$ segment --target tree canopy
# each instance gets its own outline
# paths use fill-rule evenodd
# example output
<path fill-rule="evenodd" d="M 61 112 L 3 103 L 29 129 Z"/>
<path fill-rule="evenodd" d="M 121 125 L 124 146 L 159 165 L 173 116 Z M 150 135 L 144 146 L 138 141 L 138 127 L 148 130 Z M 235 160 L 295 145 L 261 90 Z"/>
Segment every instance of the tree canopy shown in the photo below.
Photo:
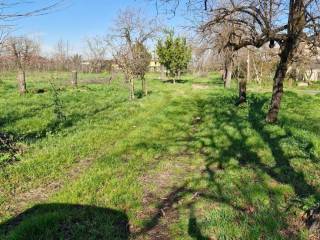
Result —
<path fill-rule="evenodd" d="M 159 58 L 159 62 L 169 71 L 170 76 L 175 78 L 177 76 L 184 70 L 186 69 L 191 59 L 191 49 L 187 43 L 186 38 L 180 37 L 174 37 L 174 33 L 170 32 L 166 37 L 165 41 L 159 40 L 157 46 L 157 54 Z"/>

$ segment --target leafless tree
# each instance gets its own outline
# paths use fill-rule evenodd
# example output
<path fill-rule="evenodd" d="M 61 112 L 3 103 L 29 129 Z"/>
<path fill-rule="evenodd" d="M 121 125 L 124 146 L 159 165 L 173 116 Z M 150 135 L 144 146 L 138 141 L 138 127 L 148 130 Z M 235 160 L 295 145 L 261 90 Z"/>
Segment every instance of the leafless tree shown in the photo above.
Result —
<path fill-rule="evenodd" d="M 90 60 L 91 70 L 91 71 L 96 72 L 101 72 L 103 67 L 104 67 L 106 56 L 107 50 L 107 46 L 103 38 L 96 36 L 97 37 L 89 38 L 86 41 L 88 52 L 88 59 Z"/>
<path fill-rule="evenodd" d="M 67 70 L 69 69 L 68 62 L 69 62 L 70 52 L 70 45 L 68 41 L 63 41 L 65 40 L 61 39 L 55 44 L 54 49 L 53 58 L 56 66 L 56 70 L 62 71 Z"/>
<path fill-rule="evenodd" d="M 25 73 L 27 67 L 31 64 L 32 60 L 32 59 L 36 59 L 39 55 L 40 49 L 40 44 L 35 41 L 29 38 L 25 37 L 10 37 L 5 41 L 4 45 L 5 49 L 7 52 L 13 59 L 18 70 L 18 75 L 17 77 L 19 89 L 20 94 L 25 94 L 27 90 L 26 86 Z"/>
<path fill-rule="evenodd" d="M 233 46 L 227 46 L 226 43 L 233 32 L 234 29 L 232 25 L 227 23 L 208 28 L 209 27 L 203 27 L 200 22 L 200 27 L 196 30 L 201 40 L 202 45 L 205 44 L 207 48 L 212 50 L 219 56 L 222 69 L 222 77 L 224 84 L 224 88 L 231 88 L 231 81 L 234 70 L 234 64 L 236 53 Z"/>
<path fill-rule="evenodd" d="M 145 67 L 146 61 L 150 61 L 145 51 L 147 42 L 155 37 L 159 30 L 159 26 L 156 20 L 147 18 L 141 10 L 133 9 L 126 9 L 119 12 L 117 19 L 116 19 L 111 33 L 107 38 L 107 42 L 116 64 L 124 73 L 130 85 L 130 100 L 134 99 L 134 82 L 135 78 L 142 77 L 142 81 L 143 87 L 146 92 L 146 83 L 144 77 L 147 68 Z"/>
<path fill-rule="evenodd" d="M 71 56 L 70 59 L 72 70 L 76 71 L 80 71 L 81 70 L 82 60 L 83 60 L 81 55 L 79 54 L 75 54 Z"/>
<path fill-rule="evenodd" d="M 190 43 L 192 51 L 192 59 L 190 64 L 189 67 L 193 72 L 193 74 L 197 74 L 199 76 L 207 76 L 208 72 L 213 71 L 220 71 L 221 69 L 221 60 L 218 54 L 218 53 L 217 49 L 213 47 L 212 43 L 211 43 L 204 39 L 202 35 L 196 35 L 190 39 Z"/>

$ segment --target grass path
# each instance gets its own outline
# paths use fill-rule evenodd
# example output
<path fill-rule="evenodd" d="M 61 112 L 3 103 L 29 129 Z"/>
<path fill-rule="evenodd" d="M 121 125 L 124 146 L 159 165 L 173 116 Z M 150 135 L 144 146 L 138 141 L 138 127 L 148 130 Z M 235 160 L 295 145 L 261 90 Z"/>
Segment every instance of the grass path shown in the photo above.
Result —
<path fill-rule="evenodd" d="M 64 90 L 60 95 L 67 118 L 72 120 L 72 125 L 63 125 L 51 133 L 40 134 L 53 120 L 52 109 L 40 108 L 41 104 L 50 105 L 50 93 L 40 96 L 31 95 L 22 100 L 7 92 L 8 101 L 0 101 L 2 105 L 22 102 L 25 106 L 7 110 L 2 116 L 13 121 L 4 123 L 1 128 L 29 137 L 19 143 L 26 147 L 26 152 L 20 156 L 20 161 L 6 167 L 0 174 L 0 239 L 191 239 L 311 239 L 314 233 L 307 230 L 303 218 L 304 209 L 314 206 L 320 200 L 319 187 L 320 125 L 319 96 L 304 97 L 290 92 L 286 93 L 278 125 L 264 125 L 264 118 L 268 105 L 269 93 L 250 93 L 248 105 L 238 108 L 233 105 L 235 96 L 234 91 L 225 91 L 218 85 L 210 84 L 210 88 L 195 88 L 192 80 L 187 79 L 185 83 L 173 85 L 150 80 L 152 95 L 130 103 L 126 100 L 128 92 L 119 85 L 96 85 L 84 86 L 77 90 Z M 195 83 L 209 82 L 213 79 L 199 79 Z M 31 126 L 31 134 L 22 130 L 26 126 Z M 38 116 L 48 116 L 37 124 Z"/>

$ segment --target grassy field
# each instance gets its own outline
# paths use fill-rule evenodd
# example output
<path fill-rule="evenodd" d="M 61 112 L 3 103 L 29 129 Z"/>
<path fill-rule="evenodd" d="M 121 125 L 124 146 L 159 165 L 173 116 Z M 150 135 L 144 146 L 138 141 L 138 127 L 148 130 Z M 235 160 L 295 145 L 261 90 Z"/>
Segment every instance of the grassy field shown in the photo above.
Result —
<path fill-rule="evenodd" d="M 271 94 L 256 86 L 249 86 L 250 91 L 247 104 L 238 108 L 234 106 L 237 89 L 224 90 L 217 75 L 212 74 L 205 78 L 186 76 L 180 83 L 174 84 L 160 81 L 156 75 L 148 75 L 150 95 L 128 102 L 128 92 L 120 79 L 108 85 L 104 80 L 106 74 L 80 75 L 79 87 L 75 89 L 69 86 L 68 74 L 33 73 L 29 75 L 28 85 L 30 92 L 25 96 L 18 95 L 13 74 L 4 74 L 0 83 L 0 131 L 7 134 L 14 150 L 0 153 L 0 239 L 155 239 L 312 239 L 313 232 L 309 232 L 303 221 L 305 210 L 316 205 L 320 199 L 320 94 L 303 94 L 294 88 L 285 92 L 278 125 L 266 125 L 264 120 Z M 140 87 L 137 81 L 137 92 Z"/>

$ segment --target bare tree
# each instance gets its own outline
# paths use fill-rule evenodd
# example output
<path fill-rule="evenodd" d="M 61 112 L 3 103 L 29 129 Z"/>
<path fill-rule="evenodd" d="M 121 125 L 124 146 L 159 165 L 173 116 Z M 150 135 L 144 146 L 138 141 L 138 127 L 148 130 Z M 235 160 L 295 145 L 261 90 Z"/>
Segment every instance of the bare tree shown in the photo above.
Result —
<path fill-rule="evenodd" d="M 78 54 L 75 54 L 70 57 L 70 61 L 72 69 L 72 70 L 76 71 L 80 71 L 81 70 L 82 60 L 83 60 L 82 55 Z"/>
<path fill-rule="evenodd" d="M 25 37 L 9 37 L 4 44 L 5 48 L 7 52 L 14 60 L 16 66 L 18 70 L 18 75 L 17 77 L 19 89 L 20 94 L 25 94 L 27 90 L 26 86 L 25 73 L 26 69 L 31 63 L 33 58 L 35 58 L 40 55 L 39 54 L 40 50 L 40 44 L 35 41 L 29 38 Z"/>
<path fill-rule="evenodd" d="M 54 48 L 53 58 L 56 66 L 56 70 L 64 71 L 69 69 L 68 63 L 70 55 L 70 45 L 68 41 L 64 41 L 63 39 L 60 39 L 56 44 Z"/>
<path fill-rule="evenodd" d="M 101 38 L 97 36 L 86 40 L 86 42 L 88 50 L 88 57 L 90 61 L 91 69 L 91 71 L 97 72 L 101 72 L 103 67 L 104 67 L 106 56 L 107 50 L 107 46 L 104 40 L 104 39 Z"/>
<path fill-rule="evenodd" d="M 214 50 L 217 55 L 219 56 L 222 67 L 222 77 L 224 84 L 224 88 L 231 88 L 231 81 L 234 70 L 234 63 L 236 52 L 233 47 L 226 44 L 231 34 L 233 34 L 234 29 L 232 25 L 227 23 L 209 27 L 204 27 L 200 22 L 200 27 L 196 30 L 201 39 L 202 44 L 205 43 L 209 49 Z"/>
<path fill-rule="evenodd" d="M 114 59 L 119 68 L 123 71 L 130 86 L 130 100 L 134 99 L 134 80 L 138 77 L 142 78 L 143 87 L 146 94 L 146 84 L 144 75 L 147 70 L 146 63 L 152 59 L 148 57 L 146 49 L 146 42 L 154 38 L 159 30 L 159 25 L 155 19 L 150 19 L 146 17 L 141 17 L 144 15 L 141 10 L 126 9 L 125 11 L 120 11 L 114 25 L 112 32 L 107 38 L 107 42 Z"/>

